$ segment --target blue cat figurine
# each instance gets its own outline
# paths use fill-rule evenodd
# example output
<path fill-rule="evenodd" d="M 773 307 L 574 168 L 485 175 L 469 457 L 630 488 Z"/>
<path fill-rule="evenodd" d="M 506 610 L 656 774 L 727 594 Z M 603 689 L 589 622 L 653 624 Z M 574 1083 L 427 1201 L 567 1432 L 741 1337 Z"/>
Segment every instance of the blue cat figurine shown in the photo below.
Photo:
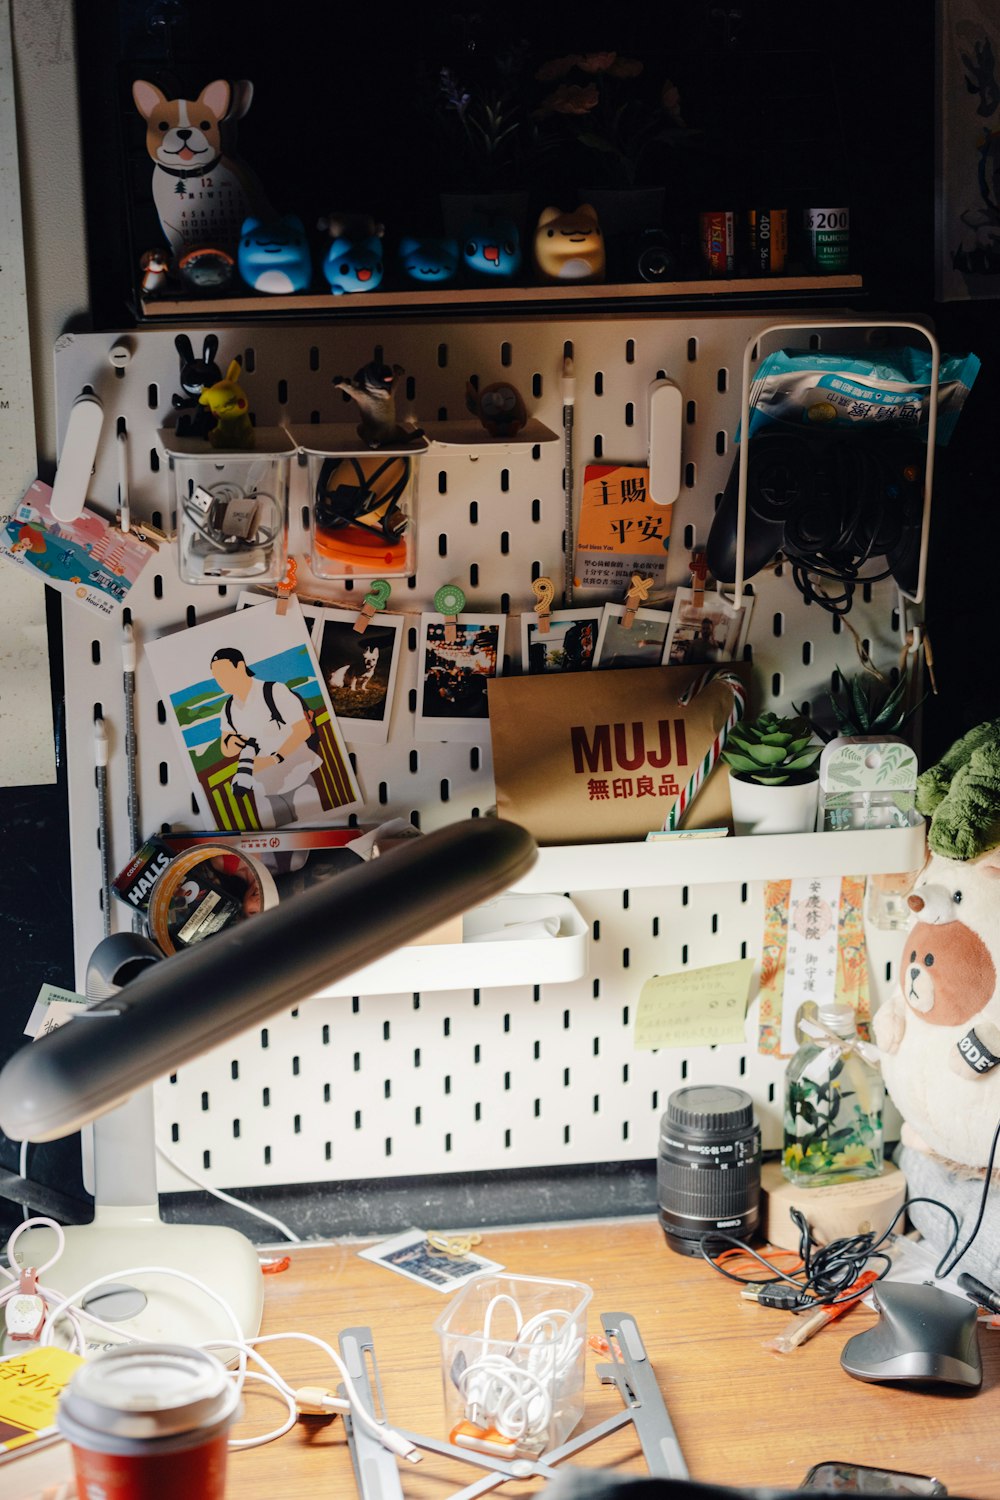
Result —
<path fill-rule="evenodd" d="M 377 288 L 383 278 L 383 240 L 378 234 L 358 239 L 347 236 L 336 236 L 332 238 L 323 263 L 323 272 L 333 295 L 349 293 L 369 292 Z"/>
<path fill-rule="evenodd" d="M 247 216 L 242 225 L 238 250 L 238 269 L 243 280 L 255 291 L 271 294 L 287 294 L 309 290 L 312 274 L 312 262 L 303 222 L 295 215 L 288 214 L 276 219 L 262 220 Z"/>
<path fill-rule="evenodd" d="M 457 241 L 447 237 L 422 237 L 403 235 L 399 244 L 399 257 L 402 270 L 407 279 L 419 285 L 441 285 L 449 283 L 456 277 L 459 261 L 459 251 Z"/>
<path fill-rule="evenodd" d="M 511 220 L 496 220 L 484 225 L 468 225 L 463 236 L 462 256 L 465 266 L 478 277 L 483 277 L 493 282 L 506 283 L 513 281 L 521 267 L 522 257 L 519 231 Z"/>

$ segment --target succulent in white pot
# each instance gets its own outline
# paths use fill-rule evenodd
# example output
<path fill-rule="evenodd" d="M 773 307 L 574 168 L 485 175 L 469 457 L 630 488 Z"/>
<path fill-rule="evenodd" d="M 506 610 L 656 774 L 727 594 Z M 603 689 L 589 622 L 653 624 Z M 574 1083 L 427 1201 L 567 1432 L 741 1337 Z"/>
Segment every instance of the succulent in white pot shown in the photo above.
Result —
<path fill-rule="evenodd" d="M 729 768 L 731 801 L 736 834 L 804 832 L 815 828 L 818 793 L 817 760 L 823 747 L 814 741 L 811 727 L 801 718 L 780 717 L 768 711 L 751 720 L 738 722 L 731 731 L 721 756 Z"/>

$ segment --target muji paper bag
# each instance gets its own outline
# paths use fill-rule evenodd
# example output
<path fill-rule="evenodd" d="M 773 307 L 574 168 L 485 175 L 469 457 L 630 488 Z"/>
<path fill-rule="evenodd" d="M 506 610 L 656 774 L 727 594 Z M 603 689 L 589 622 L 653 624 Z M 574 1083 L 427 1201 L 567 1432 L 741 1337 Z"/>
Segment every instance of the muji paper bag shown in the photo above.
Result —
<path fill-rule="evenodd" d="M 667 813 L 731 714 L 732 690 L 723 682 L 711 681 L 683 707 L 677 699 L 706 672 L 703 665 L 497 678 L 488 684 L 489 708 L 498 816 L 524 825 L 542 845 L 639 839 L 662 825 Z M 724 826 L 731 823 L 727 768 L 720 764 L 711 772 L 683 820 L 683 828 Z M 750 665 L 726 662 L 725 671 L 735 673 L 749 690 Z"/>

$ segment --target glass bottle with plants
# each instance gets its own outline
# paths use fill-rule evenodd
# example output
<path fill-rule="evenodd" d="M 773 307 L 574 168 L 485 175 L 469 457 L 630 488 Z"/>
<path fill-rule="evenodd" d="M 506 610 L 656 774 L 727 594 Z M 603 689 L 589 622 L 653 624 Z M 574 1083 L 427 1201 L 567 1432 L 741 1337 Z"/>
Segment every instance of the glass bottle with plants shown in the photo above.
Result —
<path fill-rule="evenodd" d="M 884 1086 L 877 1063 L 877 1048 L 858 1037 L 854 1012 L 850 1006 L 833 1003 L 818 1005 L 815 1018 L 804 1017 L 798 1022 L 803 1041 L 788 1066 L 785 1078 L 783 1176 L 800 1185 L 824 1185 L 838 1181 L 880 1176 L 883 1166 L 883 1125 Z"/>
<path fill-rule="evenodd" d="M 739 721 L 730 732 L 720 757 L 729 766 L 731 804 L 737 834 L 812 831 L 815 825 L 818 785 L 816 762 L 823 746 L 814 743 L 810 725 L 803 718 L 782 717 L 768 711 L 749 721 Z"/>

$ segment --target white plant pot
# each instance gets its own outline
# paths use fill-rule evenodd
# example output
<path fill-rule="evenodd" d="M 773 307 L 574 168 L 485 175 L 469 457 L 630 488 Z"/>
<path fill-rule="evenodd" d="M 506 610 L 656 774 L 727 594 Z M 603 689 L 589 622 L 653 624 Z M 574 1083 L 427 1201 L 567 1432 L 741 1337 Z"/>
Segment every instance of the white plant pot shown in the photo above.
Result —
<path fill-rule="evenodd" d="M 730 771 L 729 784 L 734 827 L 736 835 L 806 832 L 815 831 L 818 800 L 818 779 L 814 777 L 809 782 L 768 785 L 743 779 Z"/>

